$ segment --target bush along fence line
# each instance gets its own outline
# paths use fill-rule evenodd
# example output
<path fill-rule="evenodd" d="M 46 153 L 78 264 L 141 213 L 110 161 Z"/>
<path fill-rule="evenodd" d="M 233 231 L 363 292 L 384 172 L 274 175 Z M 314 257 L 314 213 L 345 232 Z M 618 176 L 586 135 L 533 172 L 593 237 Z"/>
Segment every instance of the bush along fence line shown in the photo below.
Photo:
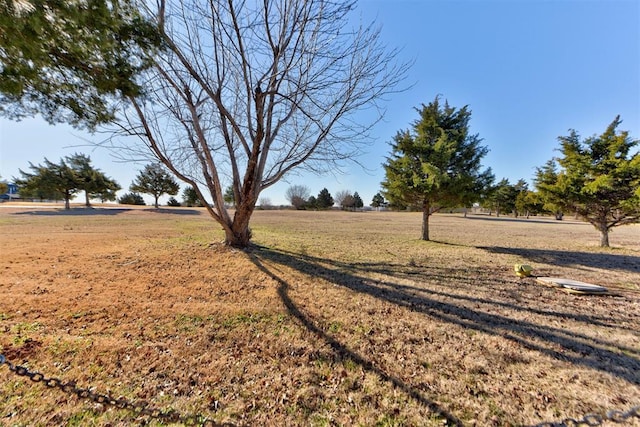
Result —
<path fill-rule="evenodd" d="M 22 366 L 17 366 L 8 361 L 4 355 L 0 354 L 0 365 L 6 365 L 10 371 L 19 376 L 26 377 L 35 383 L 42 383 L 49 388 L 56 388 L 65 393 L 75 395 L 81 399 L 130 411 L 137 417 L 143 416 L 163 422 L 170 423 L 180 423 L 187 426 L 229 427 L 234 425 L 229 423 L 219 423 L 198 414 L 194 415 L 185 415 L 173 410 L 164 411 L 156 408 L 150 407 L 147 402 L 134 402 L 121 398 L 114 398 L 108 395 L 93 392 L 88 388 L 77 388 L 74 382 L 64 382 L 57 378 L 48 378 L 42 374 Z M 555 422 L 543 422 L 530 427 L 567 427 L 590 426 L 600 426 L 607 422 L 625 424 L 635 418 L 640 419 L 640 404 L 626 411 L 612 410 L 603 415 L 597 414 L 588 414 L 579 419 L 568 418 Z"/>

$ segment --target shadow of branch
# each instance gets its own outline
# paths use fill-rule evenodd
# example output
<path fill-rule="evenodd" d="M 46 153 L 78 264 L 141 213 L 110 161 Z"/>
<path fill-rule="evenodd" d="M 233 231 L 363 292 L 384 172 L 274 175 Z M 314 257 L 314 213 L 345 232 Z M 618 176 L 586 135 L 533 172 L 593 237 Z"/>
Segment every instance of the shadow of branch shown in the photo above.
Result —
<path fill-rule="evenodd" d="M 426 397 L 416 389 L 407 384 L 400 379 L 389 374 L 361 355 L 350 349 L 345 345 L 326 333 L 314 323 L 308 316 L 304 314 L 289 295 L 290 286 L 288 282 L 276 273 L 274 269 L 270 269 L 263 261 L 273 259 L 269 256 L 264 256 L 265 252 L 260 252 L 260 256 L 250 252 L 250 257 L 253 263 L 262 271 L 278 283 L 278 294 L 289 313 L 297 319 L 305 328 L 324 341 L 331 347 L 334 352 L 344 358 L 348 358 L 360 366 L 365 370 L 376 374 L 383 380 L 388 382 L 404 392 L 413 399 L 426 407 L 437 416 L 447 421 L 447 425 L 459 426 L 463 426 L 463 423 L 453 415 L 437 404 Z"/>
<path fill-rule="evenodd" d="M 492 305 L 494 301 L 405 285 L 393 280 L 411 276 L 409 272 L 387 263 L 348 264 L 339 261 L 264 248 L 252 254 L 252 258 L 257 265 L 281 284 L 281 297 L 289 310 L 309 328 L 331 343 L 332 338 L 325 335 L 298 310 L 287 294 L 288 286 L 286 281 L 274 274 L 265 266 L 264 261 L 291 267 L 302 273 L 321 278 L 336 285 L 386 301 L 441 321 L 515 342 L 528 349 L 577 366 L 583 366 L 611 374 L 634 384 L 640 384 L 640 350 L 562 328 L 558 328 L 521 319 L 513 318 L 505 314 L 490 313 L 462 305 L 463 301 Z M 596 324 L 609 328 L 618 328 L 614 320 L 583 314 L 541 311 L 543 315 L 571 319 L 589 326 Z M 432 272 L 450 283 L 461 280 L 462 272 L 451 267 Z M 384 272 L 390 280 L 372 280 L 361 276 L 373 271 Z M 503 303 L 499 305 L 506 309 L 517 311 L 534 309 L 516 304 Z M 412 395 L 422 396 L 408 385 L 401 383 L 402 388 Z M 348 351 L 342 344 L 333 341 L 337 351 Z M 357 355 L 354 360 L 358 359 L 366 366 L 366 361 Z M 438 301 L 435 296 L 446 297 Z"/>
<path fill-rule="evenodd" d="M 548 249 L 520 248 L 501 247 L 497 246 L 485 247 L 477 247 L 490 253 L 500 254 L 515 255 L 534 262 L 542 263 L 567 267 L 582 267 L 608 269 L 616 269 L 631 272 L 640 273 L 640 256 L 598 252 L 587 252 L 569 251 Z"/>

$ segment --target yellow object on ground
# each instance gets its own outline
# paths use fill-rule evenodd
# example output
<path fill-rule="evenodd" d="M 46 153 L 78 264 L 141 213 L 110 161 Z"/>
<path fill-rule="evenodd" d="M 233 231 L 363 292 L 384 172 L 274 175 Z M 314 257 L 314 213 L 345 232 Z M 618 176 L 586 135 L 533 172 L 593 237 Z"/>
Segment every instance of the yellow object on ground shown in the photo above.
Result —
<path fill-rule="evenodd" d="M 516 274 L 520 277 L 527 277 L 531 276 L 533 269 L 530 265 L 522 264 L 515 264 L 514 266 L 514 270 Z"/>

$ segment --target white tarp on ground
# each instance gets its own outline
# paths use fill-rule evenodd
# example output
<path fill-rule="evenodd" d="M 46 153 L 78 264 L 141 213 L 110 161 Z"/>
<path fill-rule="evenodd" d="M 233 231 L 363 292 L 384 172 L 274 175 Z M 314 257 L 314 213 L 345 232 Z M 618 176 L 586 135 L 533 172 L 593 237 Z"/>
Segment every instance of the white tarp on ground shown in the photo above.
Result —
<path fill-rule="evenodd" d="M 602 294 L 608 292 L 607 288 L 601 286 L 564 278 L 552 277 L 537 277 L 537 281 L 545 285 L 558 287 L 565 291 L 572 293 L 593 294 Z"/>

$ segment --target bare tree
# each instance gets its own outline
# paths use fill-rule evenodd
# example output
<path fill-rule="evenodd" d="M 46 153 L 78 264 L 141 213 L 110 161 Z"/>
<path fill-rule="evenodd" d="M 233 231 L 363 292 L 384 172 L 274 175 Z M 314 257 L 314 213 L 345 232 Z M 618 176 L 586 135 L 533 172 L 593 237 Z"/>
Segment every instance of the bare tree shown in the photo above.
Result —
<path fill-rule="evenodd" d="M 157 9 L 147 11 L 160 28 L 165 48 L 153 58 L 154 66 L 145 77 L 146 98 L 130 97 L 124 118 L 118 123 L 123 134 L 140 137 L 143 146 L 197 192 L 200 200 L 214 200 L 205 205 L 212 217 L 223 226 L 226 245 L 247 247 L 251 237 L 249 222 L 260 193 L 296 168 L 303 167 L 316 172 L 335 170 L 346 160 L 355 158 L 369 138 L 370 129 L 383 113 L 378 103 L 383 96 L 394 91 L 406 74 L 409 64 L 396 62 L 397 51 L 388 49 L 381 43 L 379 29 L 371 24 L 355 26 L 350 17 L 356 2 L 339 0 L 273 0 L 253 1 L 231 0 L 159 0 Z M 224 188 L 231 185 L 236 208 L 233 218 L 224 206 Z M 375 112 L 366 123 L 354 120 L 354 114 L 365 109 Z M 119 148 L 138 149 L 129 145 Z"/>
<path fill-rule="evenodd" d="M 341 190 L 336 193 L 336 194 L 334 198 L 335 199 L 335 203 L 344 209 L 352 202 L 353 198 L 352 193 L 348 190 Z"/>
<path fill-rule="evenodd" d="M 261 196 L 263 197 L 260 197 L 259 202 L 258 202 L 261 209 L 271 209 L 273 206 L 271 199 L 265 196 Z"/>
<path fill-rule="evenodd" d="M 306 185 L 296 184 L 298 185 L 293 185 L 288 188 L 285 194 L 286 199 L 297 209 L 302 209 L 310 195 L 310 190 Z"/>

